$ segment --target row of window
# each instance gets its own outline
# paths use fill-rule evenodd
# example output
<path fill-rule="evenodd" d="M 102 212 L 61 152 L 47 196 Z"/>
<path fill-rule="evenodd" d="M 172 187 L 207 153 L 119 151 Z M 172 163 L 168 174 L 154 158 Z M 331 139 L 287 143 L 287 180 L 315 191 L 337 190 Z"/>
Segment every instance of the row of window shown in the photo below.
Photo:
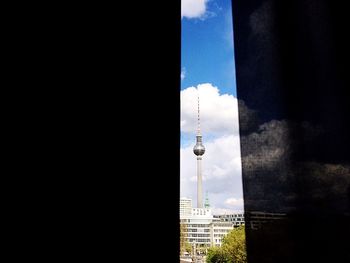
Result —
<path fill-rule="evenodd" d="M 231 223 L 240 222 L 244 222 L 244 219 L 238 218 L 234 220 L 224 219 L 225 222 L 233 222 Z"/>
<path fill-rule="evenodd" d="M 218 232 L 225 233 L 229 232 L 231 229 L 214 229 L 214 232 Z"/>
<path fill-rule="evenodd" d="M 189 239 L 190 244 L 191 243 L 196 242 L 200 243 L 209 242 L 210 244 L 210 239 Z"/>
<path fill-rule="evenodd" d="M 210 227 L 210 225 L 208 224 L 188 224 L 187 227 Z"/>
<path fill-rule="evenodd" d="M 187 229 L 186 233 L 187 232 L 198 232 L 197 229 Z M 204 231 L 201 231 L 206 233 L 211 231 L 210 230 L 210 229 L 204 229 Z"/>
<path fill-rule="evenodd" d="M 214 227 L 231 227 L 232 225 L 231 221 L 230 223 L 226 223 L 214 224 Z"/>
<path fill-rule="evenodd" d="M 224 218 L 226 219 L 222 219 L 226 222 L 231 222 L 240 221 L 244 221 L 244 218 L 234 218 L 228 219 L 230 218 Z"/>
<path fill-rule="evenodd" d="M 210 237 L 210 234 L 187 234 L 187 237 Z"/>
<path fill-rule="evenodd" d="M 233 214 L 229 215 L 225 215 L 217 216 L 214 217 L 223 218 L 228 218 L 229 216 L 229 218 L 244 217 L 244 214 Z"/>
<path fill-rule="evenodd" d="M 225 236 L 225 234 L 214 234 L 214 237 L 221 237 Z"/>

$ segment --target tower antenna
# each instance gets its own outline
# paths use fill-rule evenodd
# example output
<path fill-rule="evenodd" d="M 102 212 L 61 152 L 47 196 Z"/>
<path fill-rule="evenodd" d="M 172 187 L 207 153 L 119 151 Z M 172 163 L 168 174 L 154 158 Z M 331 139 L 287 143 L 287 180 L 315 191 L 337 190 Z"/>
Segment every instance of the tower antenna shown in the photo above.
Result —
<path fill-rule="evenodd" d="M 199 135 L 201 134 L 200 129 L 200 110 L 199 103 L 200 105 L 199 97 L 199 93 L 197 97 L 197 103 L 198 101 L 197 105 L 198 105 L 197 109 L 198 107 L 197 122 L 197 134 Z"/>

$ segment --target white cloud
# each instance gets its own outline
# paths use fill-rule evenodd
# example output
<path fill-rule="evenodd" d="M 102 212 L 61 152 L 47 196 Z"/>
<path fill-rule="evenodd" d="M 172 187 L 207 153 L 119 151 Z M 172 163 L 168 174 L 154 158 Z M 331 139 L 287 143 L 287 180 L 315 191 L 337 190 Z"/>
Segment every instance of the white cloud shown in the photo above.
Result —
<path fill-rule="evenodd" d="M 200 84 L 196 87 L 190 87 L 181 91 L 181 132 L 196 134 L 197 124 L 197 100 L 199 95 L 200 103 L 201 131 L 204 139 L 206 135 L 213 135 L 238 134 L 238 111 L 237 100 L 233 95 L 225 94 L 220 94 L 218 88 L 209 83 Z"/>
<path fill-rule="evenodd" d="M 181 175 L 181 196 L 187 196 L 193 199 L 194 207 L 196 203 L 197 190 L 196 157 L 193 152 L 193 148 L 195 141 L 195 135 L 197 127 L 197 100 L 199 94 L 200 102 L 201 130 L 206 151 L 202 160 L 203 182 L 203 199 L 205 196 L 205 192 L 208 191 L 210 204 L 213 209 L 214 213 L 220 213 L 238 211 L 243 211 L 243 199 L 241 169 L 240 142 L 238 127 L 238 109 L 237 100 L 234 96 L 226 94 L 220 94 L 218 88 L 209 83 L 201 84 L 196 87 L 190 87 L 181 91 L 181 131 L 188 134 L 193 140 L 189 146 L 182 147 L 180 151 L 181 159 L 180 171 Z M 237 200 L 235 204 L 232 200 Z"/>
<path fill-rule="evenodd" d="M 226 198 L 225 204 L 235 207 L 239 206 L 238 207 L 244 206 L 243 205 L 243 198 L 228 198 L 227 200 Z"/>
<path fill-rule="evenodd" d="M 186 76 L 186 69 L 184 68 L 182 68 L 181 73 L 181 80 L 183 80 Z"/>
<path fill-rule="evenodd" d="M 238 135 L 228 135 L 222 136 L 211 141 L 206 141 L 203 136 L 203 141 L 206 151 L 202 158 L 203 184 L 203 199 L 207 190 L 211 207 L 216 214 L 223 211 L 242 211 L 243 207 L 242 196 L 243 198 L 241 171 L 240 148 L 240 140 Z M 197 161 L 193 151 L 194 141 L 191 145 L 180 150 L 181 163 L 180 167 L 181 181 L 181 196 L 187 196 L 193 200 L 193 205 L 196 206 L 197 186 L 196 169 Z M 238 200 L 235 204 L 232 200 Z"/>
<path fill-rule="evenodd" d="M 207 0 L 181 0 L 181 17 L 192 18 L 199 18 L 205 15 L 207 7 L 206 4 L 209 1 Z"/>

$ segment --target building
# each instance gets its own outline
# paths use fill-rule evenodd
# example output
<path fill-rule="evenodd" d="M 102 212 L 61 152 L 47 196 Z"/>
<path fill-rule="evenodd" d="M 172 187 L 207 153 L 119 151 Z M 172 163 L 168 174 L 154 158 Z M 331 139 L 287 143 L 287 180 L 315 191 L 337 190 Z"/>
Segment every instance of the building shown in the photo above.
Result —
<path fill-rule="evenodd" d="M 210 208 L 192 208 L 192 200 L 187 198 L 180 198 L 180 222 L 184 227 L 184 233 L 186 241 L 193 245 L 200 247 L 210 247 L 212 240 L 211 229 L 211 225 L 213 220 L 213 216 Z"/>
<path fill-rule="evenodd" d="M 212 242 L 212 246 L 221 246 L 223 237 L 227 235 L 234 227 L 235 226 L 231 223 L 233 222 L 226 221 L 222 221 L 221 219 L 214 217 L 211 225 L 211 229 L 212 237 L 211 236 Z"/>
<path fill-rule="evenodd" d="M 244 213 L 234 213 L 234 214 L 216 215 L 213 217 L 218 218 L 225 222 L 230 222 L 232 223 L 234 227 L 238 227 L 245 224 L 245 220 Z"/>
<path fill-rule="evenodd" d="M 222 242 L 222 238 L 230 232 L 234 228 L 234 224 L 229 221 L 225 221 L 218 216 L 213 216 L 210 208 L 191 208 L 191 215 L 188 214 L 189 208 L 188 206 L 192 203 L 191 199 L 185 198 L 180 198 L 180 223 L 184 226 L 183 230 L 186 241 L 192 245 L 194 245 L 198 248 L 207 248 L 213 246 L 221 246 Z"/>
<path fill-rule="evenodd" d="M 192 199 L 186 198 L 180 198 L 180 217 L 186 216 L 190 216 L 192 213 Z"/>
<path fill-rule="evenodd" d="M 203 211 L 204 209 L 200 209 L 196 209 L 192 210 L 196 212 L 190 216 L 187 216 L 180 218 L 180 222 L 184 225 L 184 232 L 185 238 L 187 242 L 198 247 L 210 247 L 212 243 L 212 235 L 211 226 L 213 218 L 210 211 Z"/>

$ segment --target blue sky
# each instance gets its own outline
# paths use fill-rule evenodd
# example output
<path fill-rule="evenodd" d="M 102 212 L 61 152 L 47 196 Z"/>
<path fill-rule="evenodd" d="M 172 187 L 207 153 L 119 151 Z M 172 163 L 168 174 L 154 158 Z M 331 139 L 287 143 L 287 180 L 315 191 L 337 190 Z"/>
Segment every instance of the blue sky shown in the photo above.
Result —
<path fill-rule="evenodd" d="M 192 18 L 182 17 L 182 29 L 181 66 L 185 73 L 185 77 L 181 82 L 181 90 L 191 86 L 195 86 L 201 83 L 211 83 L 219 88 L 221 93 L 227 93 L 236 96 L 235 71 L 234 63 L 232 19 L 231 4 L 231 0 L 210 0 L 206 5 L 206 14 L 200 17 Z"/>
<path fill-rule="evenodd" d="M 197 125 L 197 98 L 200 97 L 201 130 L 206 151 L 203 157 L 202 166 L 203 170 L 203 193 L 207 192 L 214 214 L 230 213 L 243 210 L 243 199 L 241 175 L 240 143 L 239 134 L 238 111 L 236 92 L 231 2 L 230 0 L 182 0 L 182 30 L 181 65 L 182 69 L 181 84 L 181 138 L 180 161 L 180 196 L 192 199 L 193 207 L 197 204 L 196 195 L 196 160 L 193 150 Z"/>

